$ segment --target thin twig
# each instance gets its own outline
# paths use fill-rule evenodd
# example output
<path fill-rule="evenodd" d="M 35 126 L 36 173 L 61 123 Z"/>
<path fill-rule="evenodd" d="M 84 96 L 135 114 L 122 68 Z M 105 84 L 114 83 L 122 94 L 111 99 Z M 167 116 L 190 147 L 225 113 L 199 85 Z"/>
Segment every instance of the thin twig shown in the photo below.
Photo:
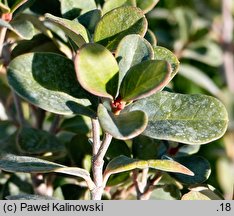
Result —
<path fill-rule="evenodd" d="M 0 58 L 3 58 L 3 51 L 4 43 L 6 35 L 7 29 L 6 27 L 2 27 L 0 31 Z"/>
<path fill-rule="evenodd" d="M 60 120 L 60 116 L 58 115 L 57 114 L 54 118 L 49 130 L 50 133 L 55 134 L 57 130 Z"/>
<path fill-rule="evenodd" d="M 141 198 L 142 192 L 140 191 L 138 179 L 138 172 L 139 171 L 135 170 L 133 172 L 132 179 L 133 177 L 133 182 L 136 190 L 137 200 L 141 200 Z"/>
<path fill-rule="evenodd" d="M 93 157 L 92 165 L 94 184 L 95 182 L 96 188 L 90 192 L 93 200 L 100 200 L 102 196 L 103 191 L 105 186 L 103 183 L 103 173 L 104 157 L 111 142 L 112 138 L 111 134 L 105 133 L 104 138 L 98 151 L 96 155 L 94 156 Z"/>
<path fill-rule="evenodd" d="M 91 121 L 92 125 L 93 139 L 93 156 L 95 157 L 98 152 L 100 148 L 101 143 L 100 142 L 100 126 L 98 120 L 99 119 L 96 119 L 92 118 Z"/>
<path fill-rule="evenodd" d="M 17 94 L 16 96 L 16 94 L 12 89 L 13 100 L 14 98 L 14 103 L 16 108 L 17 114 L 17 119 L 21 127 L 22 126 L 25 124 L 25 121 L 22 107 L 20 98 L 19 98 Z"/>

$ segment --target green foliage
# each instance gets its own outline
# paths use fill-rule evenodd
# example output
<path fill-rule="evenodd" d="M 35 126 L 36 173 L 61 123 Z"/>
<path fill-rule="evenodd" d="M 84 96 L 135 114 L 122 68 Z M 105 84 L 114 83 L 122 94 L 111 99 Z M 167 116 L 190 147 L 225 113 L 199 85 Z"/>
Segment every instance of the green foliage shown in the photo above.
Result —
<path fill-rule="evenodd" d="M 225 99 L 224 94 L 217 83 L 204 73 L 207 68 L 211 71 L 222 64 L 222 49 L 209 37 L 207 29 L 209 24 L 198 16 L 193 9 L 179 7 L 168 1 L 160 2 L 156 0 L 117 0 L 95 1 L 67 0 L 53 1 L 51 5 L 44 5 L 39 1 L 30 1 L 19 0 L 11 1 L 9 5 L 0 2 L 1 16 L 0 24 L 2 37 L 0 67 L 0 142 L 1 146 L 0 169 L 7 172 L 1 172 L 0 193 L 3 199 L 89 199 L 91 194 L 91 199 L 101 199 L 107 185 L 110 189 L 105 192 L 109 199 L 132 199 L 137 194 L 137 199 L 167 199 L 200 200 L 223 199 L 213 186 L 204 184 L 209 178 L 213 168 L 207 159 L 198 155 L 202 144 L 207 144 L 219 139 L 224 135 L 228 126 L 228 113 L 221 101 L 213 97 L 200 94 L 180 94 L 189 82 L 180 82 L 181 75 L 190 80 L 220 99 Z M 52 193 L 48 194 L 46 188 L 41 195 L 34 195 L 38 175 L 42 175 L 43 181 L 53 184 Z M 136 186 L 137 193 L 128 193 Z M 163 5 L 168 6 L 171 10 L 159 8 Z"/>

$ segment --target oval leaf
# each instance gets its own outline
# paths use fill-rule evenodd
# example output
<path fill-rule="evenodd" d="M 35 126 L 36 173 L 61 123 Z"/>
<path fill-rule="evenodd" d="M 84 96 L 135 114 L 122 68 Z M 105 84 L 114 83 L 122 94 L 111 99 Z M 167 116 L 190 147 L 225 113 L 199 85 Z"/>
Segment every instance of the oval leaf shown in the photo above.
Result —
<path fill-rule="evenodd" d="M 120 87 L 120 96 L 122 100 L 127 102 L 130 101 L 146 97 L 151 95 L 163 88 L 168 82 L 168 80 L 170 77 L 170 65 L 165 61 L 152 60 L 148 60 L 134 66 L 128 71 L 123 80 Z"/>
<path fill-rule="evenodd" d="M 79 13 L 84 13 L 94 9 L 96 9 L 96 5 L 95 0 L 59 0 L 61 4 L 61 12 L 64 18 L 66 18 L 71 20 L 76 18 L 81 14 Z"/>
<path fill-rule="evenodd" d="M 20 148 L 21 152 L 29 154 L 42 154 L 48 152 L 57 153 L 65 150 L 65 148 L 63 144 L 53 135 L 45 131 L 39 130 L 32 128 L 28 128 L 24 127 L 22 128 L 21 128 L 19 133 L 18 136 L 18 144 Z"/>
<path fill-rule="evenodd" d="M 85 27 L 76 21 L 72 21 L 62 18 L 57 17 L 47 13 L 45 16 L 46 18 L 64 31 L 66 35 L 72 39 L 78 47 L 80 47 L 84 44 L 89 42 L 88 35 L 86 30 Z"/>
<path fill-rule="evenodd" d="M 179 63 L 180 65 L 179 61 L 175 55 L 169 50 L 164 47 L 156 46 L 152 49 L 154 49 L 154 59 L 157 60 L 162 60 L 166 61 L 170 64 L 171 68 L 171 72 L 170 76 L 171 76 L 170 80 L 176 75 L 179 69 Z"/>
<path fill-rule="evenodd" d="M 156 46 L 157 44 L 157 39 L 153 31 L 149 29 L 148 29 L 145 35 L 145 39 L 153 46 Z"/>
<path fill-rule="evenodd" d="M 101 45 L 97 44 L 87 44 L 80 49 L 76 57 L 75 62 L 75 67 L 78 80 L 83 88 L 89 92 L 95 95 L 102 97 L 106 97 L 111 99 L 116 96 L 117 86 L 118 82 L 117 77 L 119 69 L 116 61 L 111 52 L 109 52 L 106 48 Z"/>
<path fill-rule="evenodd" d="M 136 0 L 109 0 L 105 2 L 103 6 L 103 12 L 104 14 L 118 7 L 123 6 L 136 6 Z"/>
<path fill-rule="evenodd" d="M 31 22 L 30 22 L 26 20 L 19 20 L 13 21 L 10 23 L 7 22 L 1 19 L 0 20 L 0 26 L 5 27 L 10 30 L 12 31 L 16 34 L 23 39 L 29 40 L 33 38 L 34 34 L 34 27 Z"/>
<path fill-rule="evenodd" d="M 32 157 L 24 156 L 19 156 L 11 154 L 4 154 L 0 155 L 0 169 L 1 169 L 8 172 L 14 172 L 33 173 L 43 173 L 54 172 L 56 169 L 66 167 L 64 166 L 59 164 L 44 160 Z"/>
<path fill-rule="evenodd" d="M 101 104 L 100 104 L 98 108 L 98 115 L 99 121 L 103 129 L 110 134 L 115 138 L 119 139 L 124 140 L 130 139 L 138 135 L 143 132 L 147 125 L 147 117 L 144 112 L 140 111 L 137 111 L 121 114 L 117 116 L 110 112 Z"/>
<path fill-rule="evenodd" d="M 140 0 L 136 0 L 137 6 L 137 7 L 141 8 L 144 12 L 145 13 L 146 13 L 153 9 L 155 6 L 159 1 L 160 0 L 143 0 L 145 1 Z"/>
<path fill-rule="evenodd" d="M 172 160 L 143 160 L 133 159 L 122 155 L 120 156 L 115 158 L 109 162 L 107 166 L 104 174 L 107 178 L 112 174 L 128 171 L 136 169 L 140 169 L 151 168 L 168 172 L 181 173 L 183 173 L 187 175 L 194 175 L 192 171 L 189 170 L 189 169 L 177 162 Z"/>
<path fill-rule="evenodd" d="M 204 144 L 222 137 L 227 128 L 228 122 L 228 117 L 227 112 L 223 104 L 215 98 L 203 95 L 186 95 L 171 93 L 163 91 L 155 94 L 148 98 L 137 101 L 128 107 L 129 111 L 138 110 L 142 110 L 148 115 L 149 121 L 148 125 L 143 134 L 156 139 L 161 139 L 175 141 L 188 144 Z"/>
<path fill-rule="evenodd" d="M 134 34 L 127 36 L 123 38 L 119 44 L 115 55 L 119 65 L 119 85 L 120 85 L 125 75 L 129 69 L 133 66 L 142 62 L 143 61 L 153 59 L 154 55 L 153 49 L 151 45 L 144 39 L 141 36 Z"/>
<path fill-rule="evenodd" d="M 60 114 L 69 115 L 75 113 L 85 114 L 94 117 L 95 113 L 87 107 L 91 105 L 90 101 L 86 98 L 88 94 L 80 87 L 77 81 L 74 69 L 74 66 L 72 61 L 60 55 L 49 53 L 27 53 L 29 54 L 22 55 L 12 60 L 8 68 L 8 81 L 11 87 L 24 99 L 37 106 L 48 111 Z"/>
<path fill-rule="evenodd" d="M 126 7 L 120 7 L 113 10 L 104 15 L 98 24 L 97 24 L 94 35 L 94 41 L 100 43 L 105 46 L 109 49 L 111 50 L 115 50 L 118 44 L 121 40 L 121 39 L 127 35 L 132 34 L 138 34 L 142 36 L 144 36 L 146 32 L 147 28 L 147 21 L 143 14 L 141 10 L 137 8 L 129 6 L 124 6 Z"/>
<path fill-rule="evenodd" d="M 53 172 L 65 174 L 83 178 L 84 179 L 85 179 L 90 189 L 94 189 L 94 184 L 91 179 L 88 171 L 75 167 L 67 167 L 59 164 L 44 160 L 33 157 L 23 156 L 19 156 L 11 154 L 4 154 L 0 155 L 0 169 L 1 169 L 8 172 L 13 172 L 34 173 L 48 173 Z"/>
<path fill-rule="evenodd" d="M 189 189 L 191 190 L 191 191 L 183 195 L 181 199 L 184 200 L 224 200 L 224 199 L 220 194 L 216 192 L 215 188 L 209 185 L 200 185 L 202 186 L 197 186 Z"/>
<path fill-rule="evenodd" d="M 175 158 L 177 162 L 185 166 L 191 170 L 194 174 L 194 176 L 189 176 L 182 174 L 173 174 L 174 177 L 180 182 L 187 185 L 190 185 L 202 183 L 208 179 L 210 175 L 211 171 L 210 165 L 208 161 L 204 158 L 200 156 L 186 156 L 184 157 Z"/>

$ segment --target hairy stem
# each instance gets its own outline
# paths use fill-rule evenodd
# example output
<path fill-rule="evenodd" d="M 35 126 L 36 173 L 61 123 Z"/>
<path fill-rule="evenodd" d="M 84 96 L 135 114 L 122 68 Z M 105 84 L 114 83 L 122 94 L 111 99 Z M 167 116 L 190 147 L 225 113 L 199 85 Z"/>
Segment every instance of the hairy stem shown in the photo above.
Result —
<path fill-rule="evenodd" d="M 105 186 L 103 180 L 103 173 L 104 157 L 111 142 L 112 138 L 111 134 L 105 133 L 103 140 L 100 146 L 96 155 L 93 155 L 92 167 L 93 171 L 93 177 L 96 188 L 91 191 L 92 200 L 101 200 L 102 195 Z M 94 150 L 93 151 L 94 153 L 97 149 L 97 147 L 93 147 Z M 95 144 L 94 142 L 93 146 Z M 93 136 L 94 138 L 94 135 Z"/>
<path fill-rule="evenodd" d="M 93 139 L 93 156 L 95 157 L 97 154 L 101 144 L 100 141 L 100 126 L 98 120 L 99 119 L 93 119 L 92 117 L 91 121 L 92 125 L 92 129 L 93 135 L 92 133 Z"/>

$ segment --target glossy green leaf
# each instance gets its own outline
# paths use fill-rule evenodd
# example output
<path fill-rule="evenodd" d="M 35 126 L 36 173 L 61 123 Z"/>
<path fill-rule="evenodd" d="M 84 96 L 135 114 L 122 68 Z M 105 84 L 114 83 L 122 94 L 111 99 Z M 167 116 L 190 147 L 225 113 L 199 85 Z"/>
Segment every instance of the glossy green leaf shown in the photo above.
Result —
<path fill-rule="evenodd" d="M 86 14 L 83 14 L 77 18 L 78 22 L 82 24 L 90 33 L 94 33 L 95 29 L 96 26 L 99 21 L 100 21 L 102 14 L 101 10 L 97 9 L 96 9 L 85 13 Z"/>
<path fill-rule="evenodd" d="M 204 144 L 222 137 L 227 128 L 228 120 L 227 112 L 223 104 L 215 98 L 203 95 L 184 95 L 163 91 L 155 94 L 150 97 L 137 101 L 128 107 L 129 111 L 138 110 L 143 110 L 147 115 L 149 120 L 148 125 L 143 134 L 144 135 L 157 139 L 161 139 L 174 141 L 189 144 Z"/>
<path fill-rule="evenodd" d="M 146 13 L 153 9 L 158 2 L 160 1 L 158 0 L 143 0 L 145 1 L 141 0 L 136 0 L 137 6 L 137 7 L 141 8 L 144 12 L 145 13 Z"/>
<path fill-rule="evenodd" d="M 140 111 L 137 111 L 125 113 L 118 115 L 118 116 L 113 114 L 113 113 L 108 111 L 101 103 L 98 108 L 98 116 L 100 124 L 103 129 L 114 137 L 114 138 L 124 140 L 130 139 L 138 135 L 144 131 L 147 125 L 147 117 L 144 112 Z"/>
<path fill-rule="evenodd" d="M 96 9 L 96 5 L 95 0 L 59 0 L 61 4 L 61 12 L 63 16 L 63 17 L 71 20 L 77 18 L 80 14 L 87 12 L 91 10 Z"/>
<path fill-rule="evenodd" d="M 151 168 L 168 172 L 179 173 L 183 173 L 187 175 L 193 175 L 193 172 L 189 170 L 189 169 L 177 162 L 172 160 L 143 160 L 133 159 L 122 155 L 113 159 L 113 160 L 109 162 L 106 168 L 104 175 L 108 176 L 112 174 L 119 173 L 136 169 L 140 169 Z"/>
<path fill-rule="evenodd" d="M 62 18 L 57 17 L 50 14 L 45 14 L 45 17 L 50 21 L 56 25 L 63 30 L 68 37 L 72 39 L 75 44 L 79 47 L 81 47 L 81 46 L 89 41 L 87 32 L 84 26 L 77 22 L 78 21 L 73 21 Z"/>
<path fill-rule="evenodd" d="M 32 128 L 24 127 L 22 128 L 21 128 L 18 134 L 18 139 L 17 139 L 21 152 L 29 154 L 42 154 L 47 152 L 56 153 L 66 150 L 63 144 L 53 135 L 45 131 L 40 130 Z"/>
<path fill-rule="evenodd" d="M 140 9 L 134 7 L 128 6 L 123 6 L 125 7 L 120 7 L 113 10 L 104 15 L 96 27 L 94 37 L 94 41 L 99 43 L 105 46 L 110 50 L 115 50 L 118 44 L 126 35 L 133 34 L 138 34 L 142 36 L 144 36 L 146 32 L 147 28 L 147 21 L 144 15 Z"/>
<path fill-rule="evenodd" d="M 142 98 L 144 98 L 153 94 L 160 90 L 168 83 L 168 79 L 170 78 L 170 70 L 171 72 L 170 66 L 166 61 L 156 60 L 147 60 L 130 68 L 130 69 L 125 76 L 121 84 L 120 89 L 120 96 L 122 100 L 127 102 L 130 101 Z"/>
<path fill-rule="evenodd" d="M 212 94 L 217 97 L 220 97 L 222 94 L 221 90 L 219 88 L 211 78 L 204 72 L 203 72 L 198 68 L 191 65 L 186 64 L 182 64 L 180 65 L 179 74 L 190 80 L 199 86 L 208 91 Z"/>
<path fill-rule="evenodd" d="M 136 6 L 136 0 L 109 0 L 105 2 L 103 6 L 103 13 L 105 14 L 110 11 L 118 7 L 123 6 Z"/>
<path fill-rule="evenodd" d="M 152 49 L 154 49 L 154 59 L 158 60 L 162 60 L 166 61 L 170 64 L 171 68 L 171 73 L 170 77 L 171 76 L 170 80 L 176 75 L 179 69 L 179 64 L 180 64 L 176 56 L 169 50 L 163 47 L 159 46 L 156 46 Z"/>
<path fill-rule="evenodd" d="M 184 157 L 180 157 L 176 158 L 176 161 L 181 164 L 185 166 L 189 169 L 194 173 L 194 176 L 190 176 L 182 174 L 173 174 L 174 177 L 180 182 L 187 185 L 199 184 L 202 183 L 208 179 L 211 173 L 211 170 L 209 162 L 204 158 L 200 156 L 186 156 Z"/>
<path fill-rule="evenodd" d="M 39 195 L 29 194 L 21 194 L 17 195 L 12 195 L 6 196 L 6 199 L 9 200 L 56 200 L 56 199 L 52 197 Z"/>
<path fill-rule="evenodd" d="M 28 53 L 20 56 L 11 61 L 8 68 L 8 81 L 11 87 L 24 99 L 37 106 L 48 111 L 60 114 L 69 115 L 74 113 L 95 116 L 94 112 L 88 108 L 91 104 L 87 97 L 88 94 L 80 87 L 75 74 L 73 62 L 65 57 L 56 54 L 48 53 Z"/>
<path fill-rule="evenodd" d="M 1 27 L 5 27 L 10 30 L 12 31 L 20 37 L 24 39 L 29 40 L 34 36 L 34 28 L 31 22 L 30 22 L 26 20 L 21 20 L 13 21 L 9 23 L 1 19 L 0 20 L 0 25 Z"/>
<path fill-rule="evenodd" d="M 153 49 L 151 45 L 144 39 L 141 36 L 134 34 L 126 36 L 122 39 L 117 48 L 115 56 L 118 62 L 119 66 L 119 87 L 121 83 L 128 70 L 133 66 L 142 62 L 143 61 L 153 59 L 154 55 Z"/>
<path fill-rule="evenodd" d="M 116 94 L 118 81 L 118 77 L 117 79 L 119 69 L 116 61 L 111 52 L 101 45 L 97 44 L 87 44 L 80 49 L 76 57 L 75 62 L 75 67 L 78 80 L 83 88 L 89 92 L 95 95 L 102 97 L 106 97 L 112 99 Z"/>
<path fill-rule="evenodd" d="M 183 195 L 181 199 L 184 200 L 222 200 L 224 199 L 220 194 L 216 192 L 216 189 L 209 185 L 203 185 L 199 186 L 199 185 L 189 189 L 191 190 L 191 191 Z"/>

